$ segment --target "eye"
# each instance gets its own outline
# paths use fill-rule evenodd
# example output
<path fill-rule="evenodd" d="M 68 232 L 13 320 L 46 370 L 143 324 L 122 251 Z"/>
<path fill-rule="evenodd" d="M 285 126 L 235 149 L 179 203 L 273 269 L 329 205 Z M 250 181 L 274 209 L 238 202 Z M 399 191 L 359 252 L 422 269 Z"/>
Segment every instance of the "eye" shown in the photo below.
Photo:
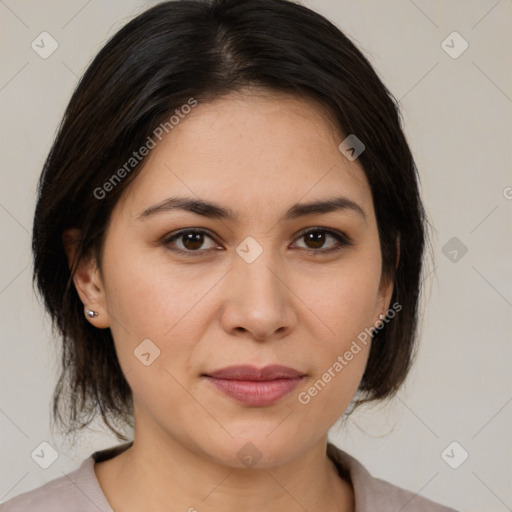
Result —
<path fill-rule="evenodd" d="M 215 243 L 209 247 L 203 247 L 206 238 L 207 238 L 213 241 L 213 237 L 204 230 L 198 229 L 190 229 L 186 230 L 182 230 L 165 238 L 162 243 L 173 251 L 188 253 L 200 253 L 208 249 L 216 247 Z M 172 246 L 176 240 L 178 247 L 172 247 Z"/>
<path fill-rule="evenodd" d="M 208 250 L 218 248 L 214 240 L 213 236 L 203 229 L 194 228 L 179 231 L 168 236 L 163 241 L 163 245 L 173 251 L 190 255 L 199 255 Z M 303 232 L 299 236 L 298 240 L 304 240 L 306 245 L 303 247 L 299 247 L 311 253 L 318 254 L 324 254 L 340 250 L 347 246 L 353 245 L 350 239 L 343 233 L 317 227 Z M 209 247 L 204 247 L 206 238 L 212 241 Z M 329 239 L 335 242 L 326 248 L 324 246 Z"/>
<path fill-rule="evenodd" d="M 314 228 L 304 232 L 299 236 L 298 240 L 304 240 L 306 245 L 305 249 L 312 253 L 328 253 L 340 250 L 347 246 L 353 245 L 351 241 L 345 234 L 322 228 Z M 332 244 L 327 248 L 323 248 L 326 242 L 329 238 L 333 239 L 336 243 Z"/>

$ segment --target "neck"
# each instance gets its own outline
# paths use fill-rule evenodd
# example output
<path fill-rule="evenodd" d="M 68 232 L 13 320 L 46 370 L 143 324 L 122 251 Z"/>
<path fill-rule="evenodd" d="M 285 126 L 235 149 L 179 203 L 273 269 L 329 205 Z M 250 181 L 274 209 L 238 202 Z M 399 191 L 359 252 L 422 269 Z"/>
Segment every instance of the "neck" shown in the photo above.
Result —
<path fill-rule="evenodd" d="M 341 479 L 334 464 L 326 455 L 327 435 L 297 457 L 281 465 L 262 469 L 252 468 L 237 468 L 221 464 L 199 451 L 179 443 L 168 436 L 146 435 L 138 434 L 136 429 L 133 445 L 117 457 L 95 465 L 96 475 L 112 508 L 124 512 L 148 509 L 157 512 L 176 510 L 204 512 L 210 510 L 261 512 L 317 510 L 350 512 L 354 510 L 353 491 L 350 484 Z"/>

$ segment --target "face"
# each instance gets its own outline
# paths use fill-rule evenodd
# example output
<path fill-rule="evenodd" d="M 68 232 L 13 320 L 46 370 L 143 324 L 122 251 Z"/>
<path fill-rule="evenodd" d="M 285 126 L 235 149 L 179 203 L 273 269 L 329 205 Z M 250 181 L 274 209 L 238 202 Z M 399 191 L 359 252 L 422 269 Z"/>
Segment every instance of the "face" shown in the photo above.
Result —
<path fill-rule="evenodd" d="M 248 463 L 247 456 L 259 457 L 258 467 L 273 467 L 293 459 L 323 438 L 350 403 L 363 375 L 371 343 L 353 342 L 387 310 L 392 290 L 381 278 L 381 257 L 376 220 L 369 185 L 358 161 L 349 161 L 337 147 L 345 137 L 338 134 L 322 108 L 309 101 L 284 95 L 261 93 L 228 96 L 207 104 L 198 104 L 149 154 L 144 169 L 128 187 L 112 213 L 105 240 L 101 276 L 94 266 L 82 266 L 74 280 L 85 305 L 101 313 L 90 321 L 99 328 L 110 327 L 121 367 L 133 392 L 137 435 L 175 442 L 220 463 L 239 467 Z M 326 208 L 305 207 L 315 202 L 332 202 Z M 287 367 L 262 370 L 272 364 Z M 248 368 L 221 370 L 242 365 Z"/>

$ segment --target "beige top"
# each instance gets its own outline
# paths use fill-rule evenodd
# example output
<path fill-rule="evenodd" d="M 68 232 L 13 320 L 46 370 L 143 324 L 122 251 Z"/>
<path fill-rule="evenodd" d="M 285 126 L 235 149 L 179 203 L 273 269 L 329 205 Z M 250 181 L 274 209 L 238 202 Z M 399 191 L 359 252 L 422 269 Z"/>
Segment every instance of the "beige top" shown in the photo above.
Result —
<path fill-rule="evenodd" d="M 78 469 L 62 477 L 53 480 L 33 490 L 19 495 L 0 505 L 0 512 L 113 512 L 101 488 L 94 471 L 94 463 L 112 458 L 131 446 L 133 442 L 123 444 L 95 452 L 81 464 Z M 456 512 L 455 510 L 441 505 L 372 476 L 358 461 L 332 444 L 328 442 L 327 453 L 338 469 L 341 478 L 351 481 L 355 495 L 355 512 Z"/>

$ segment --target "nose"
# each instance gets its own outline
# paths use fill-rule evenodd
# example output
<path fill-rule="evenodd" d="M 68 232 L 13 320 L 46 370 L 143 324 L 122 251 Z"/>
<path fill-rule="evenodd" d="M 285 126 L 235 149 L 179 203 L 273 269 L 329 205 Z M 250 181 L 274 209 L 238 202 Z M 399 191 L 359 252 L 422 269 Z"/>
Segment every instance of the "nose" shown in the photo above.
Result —
<path fill-rule="evenodd" d="M 241 258 L 237 258 L 227 276 L 223 291 L 223 303 L 221 319 L 224 330 L 230 334 L 239 336 L 245 333 L 256 340 L 261 341 L 284 337 L 294 329 L 297 322 L 294 298 L 291 289 L 293 285 L 290 281 L 290 273 L 279 263 L 277 258 L 272 258 L 270 251 L 264 251 L 253 263 L 248 263 Z"/>

